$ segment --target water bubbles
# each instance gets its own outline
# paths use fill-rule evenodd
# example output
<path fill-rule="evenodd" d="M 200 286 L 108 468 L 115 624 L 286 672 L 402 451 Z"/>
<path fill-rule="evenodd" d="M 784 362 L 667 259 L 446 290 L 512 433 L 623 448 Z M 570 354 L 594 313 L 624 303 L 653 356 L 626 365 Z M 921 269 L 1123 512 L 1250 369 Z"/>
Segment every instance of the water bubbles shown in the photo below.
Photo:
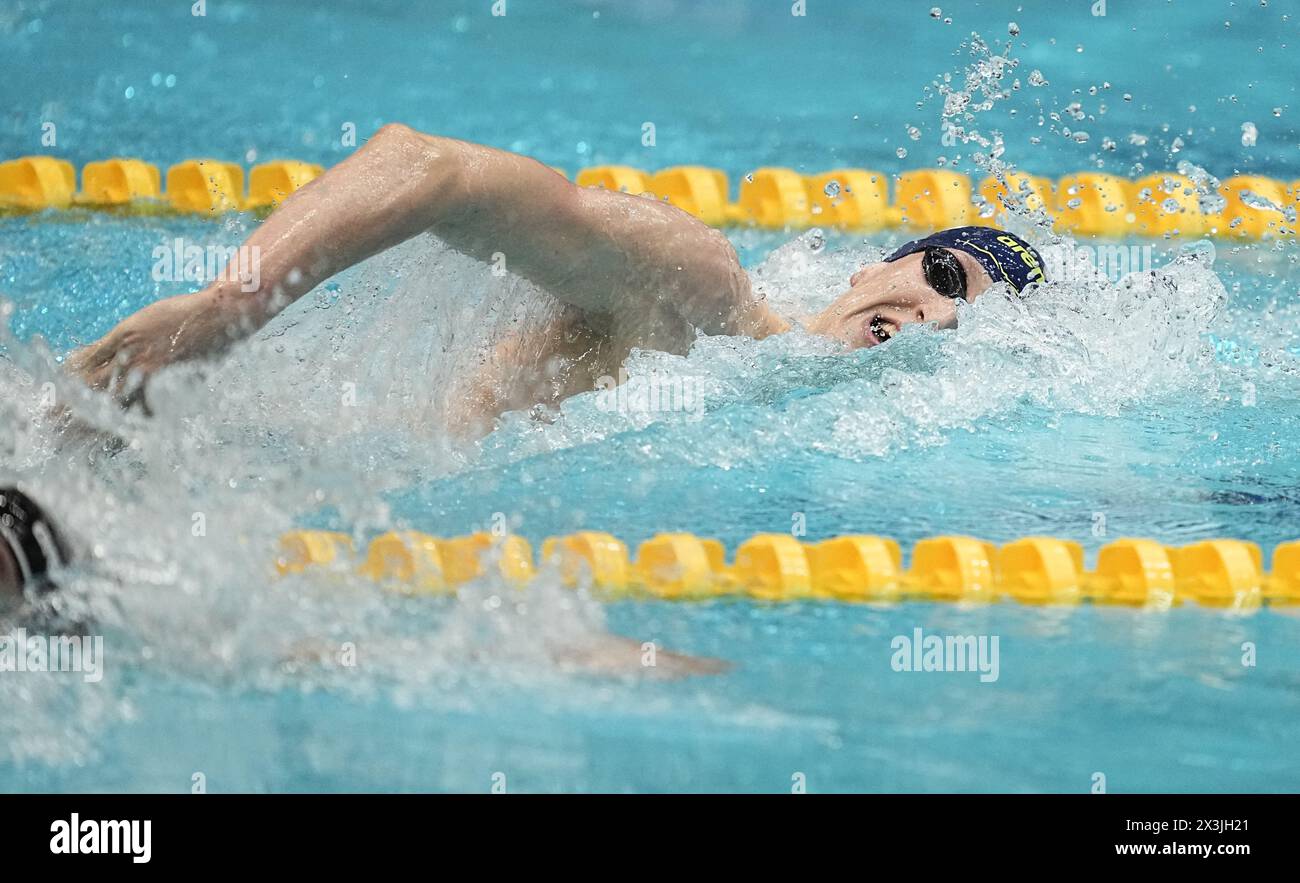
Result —
<path fill-rule="evenodd" d="M 1084 131 L 1075 131 L 1068 136 L 1077 143 L 1084 143 L 1088 142 L 1090 137 L 1088 133 Z"/>
<path fill-rule="evenodd" d="M 1247 121 L 1242 123 L 1241 128 L 1241 143 L 1243 147 L 1252 147 L 1256 146 L 1257 136 L 1257 128 L 1253 122 Z"/>
<path fill-rule="evenodd" d="M 825 195 L 831 198 L 835 198 L 839 196 L 841 192 L 841 186 L 837 180 L 829 180 L 823 189 Z"/>
<path fill-rule="evenodd" d="M 931 18 L 938 19 L 942 16 L 942 12 L 941 8 L 937 7 L 932 7 L 929 12 Z"/>
<path fill-rule="evenodd" d="M 1103 137 L 1101 144 L 1102 150 L 1112 151 L 1116 150 L 1117 144 L 1115 140 L 1109 137 Z"/>
<path fill-rule="evenodd" d="M 1266 197 L 1249 190 L 1241 190 L 1240 197 L 1242 203 L 1251 208 L 1262 210 L 1272 211 L 1281 213 L 1283 211 L 1281 207 Z"/>
<path fill-rule="evenodd" d="M 1125 92 L 1122 97 L 1125 102 L 1131 102 L 1133 97 L 1130 93 Z"/>
<path fill-rule="evenodd" d="M 1175 138 L 1170 146 L 1170 154 L 1176 154 L 1180 152 L 1184 145 L 1184 140 L 1180 137 L 1175 137 Z"/>
<path fill-rule="evenodd" d="M 907 126 L 907 133 L 910 139 L 917 142 L 921 136 L 921 131 L 916 126 Z"/>
<path fill-rule="evenodd" d="M 1028 75 L 1028 81 L 1031 86 L 1043 86 L 1049 83 L 1039 69 L 1035 69 Z"/>
<path fill-rule="evenodd" d="M 901 159 L 906 158 L 908 152 L 906 148 L 899 146 L 895 152 L 897 157 Z"/>
<path fill-rule="evenodd" d="M 1015 22 L 1013 21 L 1008 24 L 1008 32 L 1010 36 L 1019 36 L 1021 32 L 1020 26 Z"/>
<path fill-rule="evenodd" d="M 1272 112 L 1273 116 L 1280 118 L 1282 115 L 1282 107 L 1273 107 Z"/>

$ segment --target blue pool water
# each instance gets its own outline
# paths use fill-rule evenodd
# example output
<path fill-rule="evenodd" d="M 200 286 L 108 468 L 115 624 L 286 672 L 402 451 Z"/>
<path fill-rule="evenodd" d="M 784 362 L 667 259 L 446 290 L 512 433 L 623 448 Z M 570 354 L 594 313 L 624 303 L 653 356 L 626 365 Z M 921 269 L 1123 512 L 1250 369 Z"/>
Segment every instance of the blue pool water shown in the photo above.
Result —
<path fill-rule="evenodd" d="M 1189 607 L 1162 616 L 1124 610 L 807 604 L 596 602 L 543 579 L 523 598 L 488 580 L 451 599 L 397 598 L 342 570 L 272 579 L 276 538 L 294 525 L 331 526 L 364 539 L 394 527 L 457 535 L 504 518 L 529 541 L 577 529 L 610 530 L 632 545 L 662 530 L 689 530 L 728 542 L 805 522 L 808 541 L 856 531 L 900 539 L 964 532 L 999 542 L 1034 533 L 1075 538 L 1089 551 L 1126 534 L 1175 543 L 1228 535 L 1271 546 L 1300 536 L 1300 275 L 1293 243 L 1191 245 L 1151 242 L 1155 280 L 1057 281 L 1027 303 L 981 298 L 952 333 L 906 333 L 886 347 L 845 355 L 799 333 L 761 341 L 705 339 L 685 358 L 643 353 L 627 365 L 632 387 L 663 375 L 689 378 L 705 404 L 701 413 L 613 413 L 581 395 L 546 422 L 514 414 L 478 446 L 452 441 L 438 417 L 489 331 L 514 309 L 541 310 L 542 296 L 518 282 L 489 283 L 464 259 L 423 238 L 366 263 L 302 301 L 220 366 L 167 373 L 150 393 L 151 420 L 91 401 L 59 375 L 59 359 L 142 305 L 194 286 L 153 280 L 153 248 L 172 240 L 237 245 L 258 221 L 45 214 L 0 218 L 0 295 L 11 308 L 0 348 L 0 479 L 36 487 L 87 549 L 65 603 L 97 623 L 106 643 L 104 680 L 0 673 L 0 790 L 186 790 L 201 772 L 209 790 L 488 790 L 504 776 L 508 791 L 787 791 L 801 775 L 810 791 L 1087 791 L 1102 772 L 1111 791 L 1296 791 L 1300 622 L 1283 610 L 1241 618 Z M 0 2 L 0 157 L 52 152 L 78 163 L 105 157 L 341 160 L 340 127 L 354 122 L 361 139 L 388 120 L 529 153 L 555 165 L 709 163 L 737 176 L 760 165 L 897 171 L 946 163 L 976 176 L 978 145 L 943 145 L 935 83 L 963 85 L 1008 48 L 1019 84 L 969 125 L 1006 146 L 1003 161 L 1048 176 L 1095 168 L 1129 176 L 1191 163 L 1221 178 L 1240 172 L 1296 179 L 1296 16 L 1285 3 L 1110 4 L 1103 18 L 1083 4 L 950 3 L 919 5 L 815 2 L 797 19 L 786 2 L 509 2 L 505 19 L 492 19 L 486 2 L 215 3 L 197 20 L 185 4 Z M 797 314 L 824 302 L 896 237 L 735 232 L 729 234 L 771 302 Z M 552 651 L 609 633 L 731 663 L 727 672 L 678 680 L 571 672 Z M 1000 637 L 1000 677 L 893 671 L 891 640 L 914 630 Z M 102 433 L 61 432 L 33 406 L 48 384 Z M 355 667 L 313 663 L 312 649 L 356 644 Z M 57 148 L 40 146 L 45 121 L 57 124 Z M 656 124 L 656 147 L 641 146 L 643 123 Z"/>

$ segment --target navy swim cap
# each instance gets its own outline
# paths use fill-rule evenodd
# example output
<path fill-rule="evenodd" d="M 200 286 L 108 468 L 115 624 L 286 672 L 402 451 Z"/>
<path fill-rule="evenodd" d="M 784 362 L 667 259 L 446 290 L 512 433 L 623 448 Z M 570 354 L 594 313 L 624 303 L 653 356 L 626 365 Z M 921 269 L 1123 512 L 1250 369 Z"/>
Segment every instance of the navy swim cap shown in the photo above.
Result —
<path fill-rule="evenodd" d="M 890 262 L 932 246 L 961 250 L 975 258 L 995 282 L 1007 282 L 1020 293 L 1031 282 L 1045 282 L 1041 257 L 1031 246 L 1015 235 L 995 228 L 971 226 L 944 230 L 926 237 L 906 243 L 883 260 Z"/>

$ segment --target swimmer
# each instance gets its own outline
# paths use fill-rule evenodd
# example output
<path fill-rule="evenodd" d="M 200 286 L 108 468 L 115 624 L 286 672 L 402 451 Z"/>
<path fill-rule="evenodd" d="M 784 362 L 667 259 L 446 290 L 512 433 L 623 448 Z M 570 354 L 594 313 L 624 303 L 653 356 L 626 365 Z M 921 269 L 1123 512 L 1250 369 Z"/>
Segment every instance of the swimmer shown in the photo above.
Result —
<path fill-rule="evenodd" d="M 792 330 L 792 322 L 772 311 L 754 291 L 727 236 L 663 201 L 574 184 L 536 160 L 477 144 L 424 134 L 400 124 L 388 124 L 356 152 L 289 197 L 249 238 L 244 247 L 260 252 L 259 282 L 222 277 L 200 291 L 157 301 L 124 320 L 100 340 L 73 354 L 69 366 L 94 389 L 109 391 L 126 404 L 139 400 L 149 376 L 171 363 L 214 358 L 331 276 L 421 233 L 429 232 L 455 249 L 485 263 L 498 262 L 555 297 L 564 306 L 559 318 L 528 336 L 505 341 L 493 363 L 526 367 L 502 377 L 483 377 L 465 397 L 484 418 L 472 431 L 489 432 L 492 418 L 505 411 L 552 403 L 595 387 L 596 378 L 613 376 L 634 347 L 684 354 L 699 334 L 764 337 Z M 999 281 L 1019 291 L 1043 278 L 1040 256 L 1017 236 L 990 228 L 965 226 L 908 243 L 881 262 L 863 267 L 850 278 L 849 287 L 826 310 L 802 323 L 805 329 L 851 348 L 878 346 L 912 324 L 951 328 L 957 321 L 956 300 L 972 301 Z"/>

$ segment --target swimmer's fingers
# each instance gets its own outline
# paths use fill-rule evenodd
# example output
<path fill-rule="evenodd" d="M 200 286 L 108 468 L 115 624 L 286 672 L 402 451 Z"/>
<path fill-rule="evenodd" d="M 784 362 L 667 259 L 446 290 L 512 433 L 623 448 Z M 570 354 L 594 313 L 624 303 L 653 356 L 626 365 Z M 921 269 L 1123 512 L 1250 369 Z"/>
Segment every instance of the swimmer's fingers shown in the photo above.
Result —
<path fill-rule="evenodd" d="M 144 399 L 145 381 L 150 372 L 143 367 L 144 360 L 127 345 L 128 335 L 116 329 L 100 341 L 74 353 L 68 360 L 68 369 L 73 375 L 79 377 L 91 390 L 110 393 L 117 402 L 125 408 L 140 406 L 148 414 L 147 404 Z"/>

